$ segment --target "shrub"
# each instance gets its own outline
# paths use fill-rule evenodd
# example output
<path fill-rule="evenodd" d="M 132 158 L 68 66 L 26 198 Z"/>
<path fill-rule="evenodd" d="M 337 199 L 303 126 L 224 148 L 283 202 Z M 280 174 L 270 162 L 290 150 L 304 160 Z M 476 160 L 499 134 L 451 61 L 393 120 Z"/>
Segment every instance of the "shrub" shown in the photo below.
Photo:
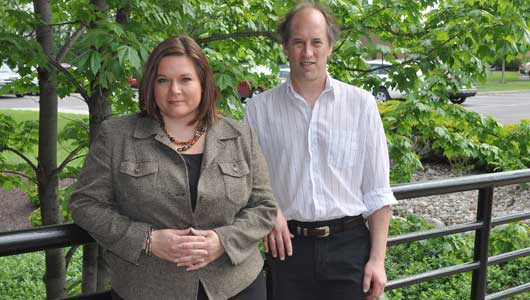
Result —
<path fill-rule="evenodd" d="M 389 247 L 386 264 L 387 273 L 389 280 L 401 278 L 415 274 L 464 263 L 472 261 L 474 240 L 473 235 L 457 234 L 448 236 Z M 387 299 L 398 300 L 402 299 L 413 300 L 470 299 L 471 271 L 446 277 L 421 284 L 386 292 Z M 488 294 L 526 283 L 530 277 L 530 256 L 498 265 L 490 266 L 488 276 Z M 490 255 L 494 255 L 523 248 L 530 247 L 530 226 L 520 223 L 514 223 L 502 228 L 497 228 L 491 232 Z M 405 219 L 399 218 L 391 220 L 390 236 L 430 229 L 433 228 L 422 219 L 414 215 L 408 215 Z M 519 300 L 528 299 L 528 295 L 523 294 L 513 298 Z"/>
<path fill-rule="evenodd" d="M 391 177 L 392 182 L 408 182 L 416 170 L 422 167 L 421 160 L 441 160 L 446 161 L 456 168 L 465 169 L 473 169 L 485 172 L 490 172 L 520 169 L 530 167 L 530 120 L 525 120 L 517 125 L 505 127 L 490 117 L 485 117 L 477 113 L 467 111 L 460 106 L 432 101 L 425 102 L 415 99 L 410 99 L 406 101 L 390 101 L 380 105 L 380 109 L 387 136 L 390 157 L 392 162 Z"/>

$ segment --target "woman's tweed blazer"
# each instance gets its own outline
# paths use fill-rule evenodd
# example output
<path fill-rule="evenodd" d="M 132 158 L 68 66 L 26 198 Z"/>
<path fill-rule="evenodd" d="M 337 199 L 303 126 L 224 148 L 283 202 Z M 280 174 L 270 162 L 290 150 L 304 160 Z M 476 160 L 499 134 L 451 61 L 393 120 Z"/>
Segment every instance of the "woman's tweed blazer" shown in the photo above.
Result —
<path fill-rule="evenodd" d="M 167 300 L 172 299 L 195 300 L 200 280 L 211 300 L 230 298 L 248 286 L 257 276 L 262 268 L 262 258 L 258 249 L 258 243 L 272 228 L 276 215 L 276 206 L 270 186 L 266 164 L 255 137 L 248 127 L 232 120 L 223 118 L 215 123 L 207 132 L 206 141 L 198 189 L 196 210 L 192 212 L 187 174 L 183 158 L 177 153 L 157 122 L 150 118 L 134 115 L 103 122 L 80 175 L 77 189 L 71 198 L 72 217 L 77 224 L 88 231 L 105 250 L 105 257 L 111 273 L 112 288 L 125 299 Z M 142 249 L 150 227 L 157 229 L 185 229 L 191 227 L 205 230 L 212 229 L 216 231 L 226 252 L 221 257 L 200 270 L 188 272 L 184 268 L 158 258 L 145 256 Z"/>

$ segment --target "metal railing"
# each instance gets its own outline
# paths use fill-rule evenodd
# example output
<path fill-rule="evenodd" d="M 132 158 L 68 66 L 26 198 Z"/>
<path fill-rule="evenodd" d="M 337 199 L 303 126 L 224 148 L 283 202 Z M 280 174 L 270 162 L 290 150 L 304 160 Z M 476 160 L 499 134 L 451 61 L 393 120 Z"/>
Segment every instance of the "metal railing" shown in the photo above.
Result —
<path fill-rule="evenodd" d="M 426 272 L 403 278 L 390 281 L 385 289 L 387 291 L 420 283 L 451 275 L 472 271 L 472 282 L 470 299 L 474 300 L 495 299 L 500 299 L 525 292 L 530 290 L 530 283 L 505 290 L 494 294 L 486 295 L 487 281 L 487 266 L 497 264 L 521 257 L 530 255 L 530 248 L 523 249 L 488 257 L 490 232 L 492 228 L 499 225 L 522 220 L 530 219 L 530 212 L 526 212 L 499 218 L 492 218 L 494 187 L 527 182 L 530 182 L 530 169 L 522 170 L 480 175 L 476 175 L 423 183 L 411 184 L 393 187 L 393 192 L 397 199 L 407 199 L 433 195 L 453 193 L 478 189 L 477 214 L 475 222 L 454 225 L 436 229 L 395 236 L 388 239 L 389 246 L 413 242 L 431 238 L 444 236 L 471 231 L 475 231 L 474 257 L 472 262 L 448 267 Z"/>
<path fill-rule="evenodd" d="M 394 186 L 393 191 L 397 199 L 407 199 L 433 195 L 444 194 L 473 190 L 479 190 L 476 222 L 460 224 L 429 230 L 394 236 L 387 239 L 390 246 L 471 231 L 475 231 L 474 257 L 472 262 L 447 267 L 402 278 L 389 281 L 385 290 L 392 290 L 464 272 L 472 272 L 471 294 L 470 300 L 487 300 L 500 299 L 530 291 L 530 282 L 525 284 L 492 294 L 486 296 L 488 266 L 530 255 L 530 247 L 494 256 L 488 257 L 490 232 L 493 227 L 504 224 L 522 220 L 530 219 L 530 211 L 498 218 L 492 218 L 494 188 L 498 186 L 530 182 L 530 169 L 470 176 L 435 181 Z M 0 233 L 0 256 L 5 256 L 89 243 L 94 241 L 85 231 L 74 224 L 51 226 L 19 231 Z M 103 292 L 89 295 L 81 295 L 65 299 L 110 299 L 110 292 Z"/>

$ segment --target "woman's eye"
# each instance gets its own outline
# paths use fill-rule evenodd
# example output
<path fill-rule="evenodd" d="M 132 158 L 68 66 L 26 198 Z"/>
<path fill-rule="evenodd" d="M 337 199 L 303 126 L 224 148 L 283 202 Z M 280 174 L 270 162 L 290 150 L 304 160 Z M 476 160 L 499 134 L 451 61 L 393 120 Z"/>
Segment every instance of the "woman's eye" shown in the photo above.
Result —
<path fill-rule="evenodd" d="M 157 82 L 160 83 L 166 83 L 167 81 L 168 80 L 164 78 L 161 78 L 157 79 Z"/>
<path fill-rule="evenodd" d="M 189 77 L 185 77 L 182 79 L 184 82 L 188 82 L 192 80 L 193 79 Z"/>

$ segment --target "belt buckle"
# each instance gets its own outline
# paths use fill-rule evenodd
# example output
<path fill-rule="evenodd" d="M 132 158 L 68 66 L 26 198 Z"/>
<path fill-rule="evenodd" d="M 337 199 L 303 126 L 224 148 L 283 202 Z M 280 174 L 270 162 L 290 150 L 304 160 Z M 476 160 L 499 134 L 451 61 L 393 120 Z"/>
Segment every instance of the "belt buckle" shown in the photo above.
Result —
<path fill-rule="evenodd" d="M 330 227 L 328 226 L 323 226 L 321 227 L 314 228 L 314 230 L 324 230 L 324 233 L 320 235 L 320 234 L 315 237 L 322 238 L 326 237 L 330 235 Z"/>

